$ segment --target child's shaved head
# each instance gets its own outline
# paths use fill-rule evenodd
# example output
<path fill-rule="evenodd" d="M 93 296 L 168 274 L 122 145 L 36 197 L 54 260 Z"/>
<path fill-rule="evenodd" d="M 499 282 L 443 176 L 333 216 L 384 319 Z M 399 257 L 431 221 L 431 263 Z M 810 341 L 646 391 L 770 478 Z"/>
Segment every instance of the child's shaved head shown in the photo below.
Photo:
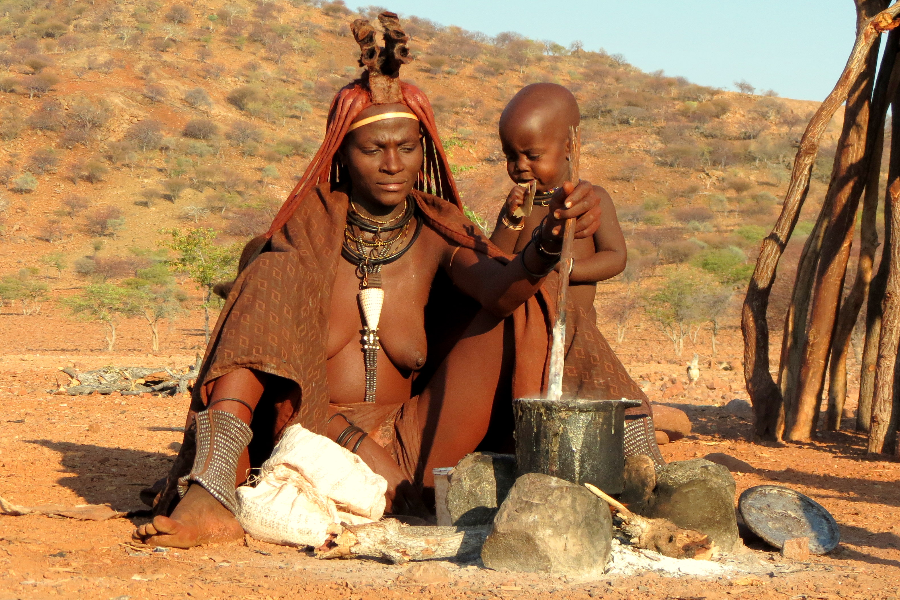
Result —
<path fill-rule="evenodd" d="M 507 105 L 501 115 L 499 125 L 502 137 L 504 128 L 513 126 L 539 125 L 549 131 L 560 132 L 567 137 L 569 127 L 578 125 L 580 121 L 580 111 L 574 95 L 563 86 L 551 83 L 535 83 L 525 87 L 516 94 Z"/>
<path fill-rule="evenodd" d="M 539 191 L 544 191 L 562 184 L 568 176 L 569 128 L 578 125 L 580 120 L 580 111 L 574 95 L 565 87 L 550 83 L 539 83 L 526 86 L 515 95 L 505 108 L 500 118 L 499 131 L 510 177 L 519 184 L 532 180 L 537 180 Z"/>

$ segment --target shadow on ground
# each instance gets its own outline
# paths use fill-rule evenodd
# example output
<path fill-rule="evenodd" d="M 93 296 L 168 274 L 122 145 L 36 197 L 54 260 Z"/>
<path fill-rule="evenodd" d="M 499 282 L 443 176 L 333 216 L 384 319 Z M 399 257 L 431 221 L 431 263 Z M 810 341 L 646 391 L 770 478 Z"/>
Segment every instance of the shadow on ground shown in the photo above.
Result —
<path fill-rule="evenodd" d="M 63 475 L 56 483 L 72 490 L 90 504 L 108 504 L 117 511 L 124 512 L 147 508 L 140 500 L 139 492 L 167 474 L 174 459 L 173 455 L 123 448 L 116 448 L 39 439 L 26 441 L 60 453 Z"/>

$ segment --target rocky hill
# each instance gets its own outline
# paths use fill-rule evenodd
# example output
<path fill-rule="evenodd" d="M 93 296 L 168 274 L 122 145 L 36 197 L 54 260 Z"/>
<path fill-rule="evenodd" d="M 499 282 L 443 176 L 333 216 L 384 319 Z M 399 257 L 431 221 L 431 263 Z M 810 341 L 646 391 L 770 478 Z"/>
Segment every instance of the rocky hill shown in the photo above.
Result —
<path fill-rule="evenodd" d="M 290 0 L 217 2 L 0 0 L 0 99 L 0 213 L 0 277 L 41 280 L 49 299 L 69 295 L 92 282 L 121 280 L 148 266 L 167 228 L 214 228 L 221 243 L 238 243 L 263 231 L 319 144 L 330 99 L 338 88 L 358 75 L 357 49 L 347 26 L 357 15 L 341 2 Z M 485 223 L 491 223 L 510 185 L 496 136 L 496 123 L 503 105 L 523 84 L 550 80 L 567 86 L 577 95 L 583 112 L 583 176 L 608 188 L 616 201 L 632 256 L 631 278 L 687 269 L 706 270 L 720 285 L 739 286 L 784 193 L 797 140 L 815 103 L 712 89 L 661 73 L 642 73 L 620 56 L 569 48 L 508 33 L 493 38 L 412 16 L 403 18 L 416 59 L 403 73 L 429 94 L 465 201 Z M 826 178 L 838 127 L 833 123 L 819 170 Z M 816 179 L 810 198 L 821 196 L 825 184 Z M 800 233 L 812 227 L 801 221 Z"/>

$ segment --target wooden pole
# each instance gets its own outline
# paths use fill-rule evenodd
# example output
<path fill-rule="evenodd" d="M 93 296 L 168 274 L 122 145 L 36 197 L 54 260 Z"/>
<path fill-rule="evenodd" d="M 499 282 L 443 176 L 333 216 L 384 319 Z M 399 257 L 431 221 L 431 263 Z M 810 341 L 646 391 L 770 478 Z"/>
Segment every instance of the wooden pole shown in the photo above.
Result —
<path fill-rule="evenodd" d="M 889 253 L 892 266 L 888 275 L 886 289 L 883 302 L 883 313 L 872 405 L 872 417 L 868 443 L 868 454 L 886 453 L 885 444 L 889 431 L 897 417 L 893 410 L 893 399 L 896 356 L 900 337 L 900 273 L 896 267 L 900 262 L 900 236 L 894 235 L 889 248 L 885 248 L 884 252 Z M 894 232 L 900 231 L 900 180 L 895 180 L 890 184 L 889 197 L 891 226 Z"/>
<path fill-rule="evenodd" d="M 563 241 L 560 262 L 559 284 L 557 298 L 557 316 L 552 331 L 552 341 L 549 370 L 548 400 L 559 401 L 562 395 L 562 382 L 564 370 L 567 304 L 569 277 L 572 266 L 572 249 L 574 241 L 575 218 L 569 218 L 564 222 Z M 579 181 L 580 137 L 578 127 L 570 127 L 569 134 L 570 156 L 570 181 L 576 186 Z"/>
<path fill-rule="evenodd" d="M 900 12 L 900 4 L 895 4 L 869 21 L 861 28 L 845 68 L 835 87 L 816 112 L 802 136 L 782 211 L 773 230 L 762 243 L 755 270 L 750 282 L 742 313 L 742 329 L 744 337 L 744 373 L 748 391 L 754 408 L 756 436 L 761 439 L 777 439 L 776 428 L 782 403 L 782 396 L 770 373 L 768 325 L 766 311 L 779 260 L 796 224 L 802 206 L 809 190 L 809 179 L 823 133 L 835 112 L 846 99 L 850 89 L 865 65 L 871 47 L 881 32 L 894 28 L 900 23 L 894 20 Z"/>

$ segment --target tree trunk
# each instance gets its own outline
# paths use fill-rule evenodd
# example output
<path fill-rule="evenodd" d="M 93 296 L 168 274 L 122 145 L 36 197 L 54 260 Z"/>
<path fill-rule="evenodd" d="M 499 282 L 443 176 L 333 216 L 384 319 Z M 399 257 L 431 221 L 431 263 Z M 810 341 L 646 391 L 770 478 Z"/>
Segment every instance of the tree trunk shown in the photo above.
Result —
<path fill-rule="evenodd" d="M 892 229 L 890 188 L 894 181 L 900 179 L 900 123 L 896 118 L 892 118 L 892 128 L 887 187 L 884 204 L 884 245 L 878 270 L 870 285 L 866 322 L 866 333 L 860 377 L 860 391 L 858 404 L 856 430 L 866 432 L 870 431 L 878 354 L 881 335 L 883 300 L 889 275 L 893 264 L 890 249 L 893 245 L 893 238 L 898 233 Z M 898 88 L 895 88 L 892 100 L 892 114 L 900 108 L 900 98 L 898 98 Z"/>
<path fill-rule="evenodd" d="M 809 177 L 822 135 L 835 112 L 847 97 L 850 88 L 863 68 L 871 47 L 879 32 L 896 26 L 893 20 L 900 11 L 900 5 L 894 5 L 868 22 L 860 31 L 844 70 L 835 87 L 813 116 L 801 139 L 784 205 L 772 233 L 763 241 L 755 270 L 750 282 L 742 311 L 742 330 L 744 337 L 744 369 L 748 392 L 754 407 L 756 436 L 762 439 L 777 439 L 776 428 L 783 398 L 769 371 L 769 340 L 766 310 L 779 259 L 790 237 L 809 189 Z"/>
<path fill-rule="evenodd" d="M 799 262 L 792 292 L 791 303 L 785 316 L 785 321 L 778 380 L 778 385 L 783 398 L 782 406 L 776 426 L 777 439 L 782 439 L 785 423 L 785 414 L 793 411 L 798 393 L 802 355 L 807 328 L 811 294 L 828 215 L 830 198 L 826 196 L 825 202 L 818 217 L 814 228 L 804 245 Z"/>
<path fill-rule="evenodd" d="M 116 326 L 115 322 L 111 321 L 105 321 L 106 326 L 108 330 L 108 333 L 106 337 L 107 343 L 107 351 L 113 351 L 116 338 Z"/>
<path fill-rule="evenodd" d="M 868 454 L 880 454 L 884 452 L 886 439 L 894 421 L 897 416 L 893 408 L 896 356 L 900 334 L 900 272 L 894 267 L 889 273 L 883 302 L 881 331 L 875 377 L 875 384 L 872 405 L 872 417 L 868 443 Z M 900 231 L 900 178 L 891 183 L 887 201 L 890 205 L 891 226 L 894 232 Z M 900 236 L 894 235 L 889 248 L 885 248 L 885 253 L 889 252 L 892 265 L 900 264 Z"/>
<path fill-rule="evenodd" d="M 857 412 L 856 431 L 866 432 L 870 430 L 872 410 L 872 401 L 875 384 L 875 375 L 882 320 L 882 303 L 891 261 L 888 249 L 892 241 L 892 234 L 889 214 L 885 221 L 884 246 L 878 271 L 871 282 L 867 306 L 866 329 L 863 356 L 860 369 L 860 389 Z M 885 212 L 889 212 L 889 202 L 886 198 L 885 205 Z"/>
<path fill-rule="evenodd" d="M 866 152 L 870 156 L 863 205 L 860 232 L 861 241 L 855 283 L 841 309 L 836 329 L 830 362 L 829 379 L 828 411 L 826 428 L 831 431 L 839 431 L 847 389 L 847 358 L 849 353 L 852 333 L 858 319 L 860 310 L 868 294 L 873 272 L 874 258 L 879 243 L 876 225 L 883 152 L 885 118 L 889 98 L 893 98 L 897 82 L 899 63 L 895 60 L 899 36 L 897 30 L 890 32 L 873 97 Z"/>
<path fill-rule="evenodd" d="M 811 439 L 818 420 L 827 365 L 855 227 L 855 216 L 867 173 L 870 154 L 866 152 L 870 105 L 880 44 L 873 42 L 864 66 L 852 86 L 847 100 L 842 130 L 832 170 L 832 175 L 827 195 L 832 201 L 824 203 L 830 208 L 829 221 L 825 231 L 813 288 L 807 335 L 803 346 L 796 406 L 785 412 L 785 438 L 792 441 L 807 441 Z M 873 15 L 887 3 L 879 0 L 857 4 L 860 19 Z M 865 12 L 870 6 L 872 13 Z"/>

